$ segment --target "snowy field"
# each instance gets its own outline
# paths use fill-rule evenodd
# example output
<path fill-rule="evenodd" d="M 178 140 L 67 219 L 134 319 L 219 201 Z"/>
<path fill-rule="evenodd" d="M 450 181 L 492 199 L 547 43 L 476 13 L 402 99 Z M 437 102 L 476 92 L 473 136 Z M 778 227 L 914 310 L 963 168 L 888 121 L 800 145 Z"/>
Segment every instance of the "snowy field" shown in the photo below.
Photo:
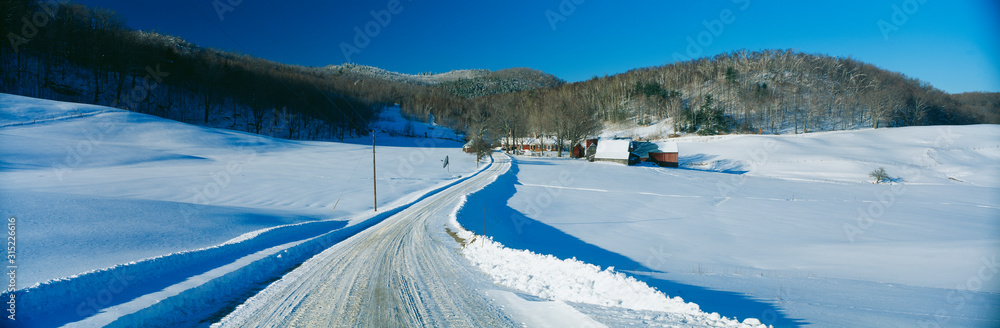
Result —
<path fill-rule="evenodd" d="M 450 195 L 434 202 L 464 204 L 449 218 L 427 219 L 428 233 L 461 251 L 469 263 L 489 275 L 498 286 L 472 285 L 520 322 L 535 326 L 558 326 L 570 321 L 582 326 L 753 326 L 760 322 L 776 326 L 989 327 L 1000 325 L 998 262 L 1000 240 L 1000 127 L 993 125 L 866 130 L 786 136 L 677 137 L 681 168 L 637 167 L 554 158 L 516 157 L 495 181 L 462 201 Z M 205 326 L 220 319 L 244 300 L 310 258 L 373 225 L 478 171 L 473 156 L 461 152 L 456 132 L 403 118 L 397 107 L 382 111 L 378 125 L 378 216 L 373 211 L 370 136 L 341 142 L 292 141 L 190 125 L 110 108 L 0 95 L 0 214 L 16 220 L 18 309 L 41 326 L 104 324 L 133 325 L 183 309 L 198 320 L 174 323 Z M 892 184 L 872 184 L 868 172 L 883 166 L 892 178 Z M 454 220 L 459 234 L 448 238 L 439 220 Z M 481 235 L 484 229 L 495 243 L 461 231 L 457 225 Z M 441 167 L 447 155 L 452 166 Z"/>
<path fill-rule="evenodd" d="M 225 130 L 199 127 L 150 116 L 98 106 L 64 103 L 0 94 L 0 210 L 5 218 L 15 217 L 17 236 L 17 289 L 22 291 L 42 284 L 61 293 L 74 293 L 65 286 L 88 287 L 81 276 L 96 281 L 128 271 L 134 286 L 144 277 L 180 279 L 262 250 L 356 224 L 373 216 L 371 137 L 341 142 L 290 141 Z M 443 139 L 378 136 L 378 207 L 381 212 L 414 200 L 423 193 L 476 171 L 475 157 L 461 153 L 461 142 Z M 442 127 L 427 131 L 431 137 L 455 138 L 457 134 Z M 399 128 L 406 119 L 395 117 L 379 129 Z M 188 272 L 148 271 L 163 267 Z M 450 159 L 450 169 L 441 167 L 446 156 Z M 25 298 L 22 309 L 27 312 L 31 301 Z M 397 109 L 382 115 L 400 114 Z"/>
<path fill-rule="evenodd" d="M 20 255 L 24 260 L 18 280 L 19 287 L 154 256 L 215 245 L 251 231 L 287 224 L 326 220 L 346 220 L 372 208 L 372 158 L 370 138 L 361 138 L 349 143 L 335 143 L 281 140 L 233 131 L 203 128 L 150 116 L 96 106 L 61 103 L 9 95 L 0 95 L 0 124 L 9 125 L 1 129 L 0 196 L 5 215 L 19 219 Z M 377 147 L 380 208 L 409 194 L 435 186 L 476 169 L 474 157 L 460 153 L 460 142 L 419 138 L 383 138 Z M 441 167 L 446 156 L 450 158 L 450 171 Z"/>
<path fill-rule="evenodd" d="M 486 234 L 508 247 L 577 260 L 626 273 L 670 296 L 699 304 L 702 310 L 736 318 L 754 318 L 776 326 L 869 326 L 892 327 L 943 326 L 990 327 L 1000 325 L 1000 281 L 997 262 L 1000 247 L 1000 131 L 996 125 L 865 130 L 789 136 L 734 136 L 677 138 L 682 168 L 636 167 L 576 160 L 516 157 L 510 172 L 482 191 L 471 196 L 458 221 L 467 229 Z M 872 184 L 868 172 L 883 166 L 895 182 L 888 184 Z M 496 278 L 526 291 L 534 288 L 529 280 L 519 282 L 501 274 Z M 549 286 L 548 296 L 557 299 L 555 287 Z"/>
<path fill-rule="evenodd" d="M 372 215 L 370 194 L 371 150 L 368 137 L 344 143 L 290 141 L 184 124 L 127 111 L 1 95 L 3 148 L 1 199 L 5 216 L 16 218 L 18 235 L 17 304 L 21 321 L 28 326 L 123 326 L 155 324 L 205 326 L 219 319 L 254 293 L 307 259 L 378 223 L 406 207 L 478 170 L 472 156 L 460 152 L 455 132 L 428 124 L 411 123 L 415 132 L 445 139 L 379 138 L 380 215 Z M 654 314 L 654 322 L 699 326 L 739 326 L 736 321 L 700 311 L 697 305 L 669 298 L 629 277 L 602 271 L 629 291 L 593 295 L 591 312 L 606 311 L 603 315 L 586 314 L 561 302 L 536 299 L 491 285 L 475 285 L 488 299 L 508 307 L 509 314 L 520 321 L 542 326 L 570 322 L 601 327 L 601 323 L 622 323 L 621 314 L 633 307 Z M 410 129 L 395 107 L 383 112 L 376 129 L 391 134 Z M 565 267 L 583 278 L 594 274 L 592 266 L 581 262 Z M 494 258 L 510 264 L 517 253 Z M 452 167 L 442 168 L 444 156 L 448 156 Z M 444 203 L 458 202 L 458 197 L 445 196 Z M 440 224 L 433 224 L 437 234 L 444 235 Z M 181 309 L 186 316 L 171 315 Z"/>

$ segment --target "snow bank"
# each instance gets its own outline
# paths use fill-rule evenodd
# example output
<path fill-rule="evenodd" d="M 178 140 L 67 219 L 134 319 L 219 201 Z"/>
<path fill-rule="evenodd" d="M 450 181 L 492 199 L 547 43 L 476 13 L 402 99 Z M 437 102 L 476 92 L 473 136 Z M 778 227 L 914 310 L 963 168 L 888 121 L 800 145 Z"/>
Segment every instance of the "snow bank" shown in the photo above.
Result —
<path fill-rule="evenodd" d="M 679 297 L 671 298 L 639 281 L 622 273 L 615 272 L 613 266 L 605 269 L 573 259 L 562 260 L 550 255 L 543 255 L 524 250 L 509 249 L 491 239 L 477 236 L 476 240 L 466 245 L 463 254 L 478 267 L 492 276 L 499 284 L 548 299 L 627 308 L 638 310 L 651 310 L 678 313 L 695 314 L 700 312 L 698 305 L 691 303 L 686 303 Z"/>
<path fill-rule="evenodd" d="M 723 317 L 716 313 L 704 313 L 697 304 L 684 302 L 679 296 L 671 298 L 661 292 L 634 278 L 615 271 L 613 267 L 602 269 L 598 266 L 579 261 L 574 258 L 562 260 L 553 256 L 539 254 L 526 250 L 510 249 L 488 237 L 478 236 L 460 225 L 458 216 L 463 213 L 462 208 L 468 205 L 478 209 L 481 204 L 467 204 L 470 197 L 479 200 L 475 194 L 497 192 L 489 189 L 489 185 L 509 182 L 504 173 L 482 189 L 463 197 L 452 216 L 451 224 L 461 239 L 468 241 L 461 252 L 470 262 L 493 278 L 497 284 L 519 290 L 544 299 L 581 303 L 643 311 L 667 312 L 670 322 L 682 323 L 686 326 L 763 327 L 757 319 L 746 319 L 743 323 Z"/>
<path fill-rule="evenodd" d="M 472 241 L 465 246 L 462 252 L 474 265 L 492 277 L 497 284 L 519 290 L 545 299 L 623 308 L 640 311 L 653 311 L 666 312 L 669 316 L 656 321 L 680 322 L 687 326 L 730 327 L 765 327 L 757 319 L 749 318 L 741 322 L 721 316 L 717 313 L 703 313 L 697 304 L 684 302 L 680 297 L 670 297 L 627 275 L 617 272 L 611 266 L 605 269 L 573 259 L 562 260 L 550 255 L 543 255 L 524 250 L 518 250 L 507 248 L 487 237 L 475 236 L 469 231 L 463 230 L 458 235 L 464 239 Z"/>

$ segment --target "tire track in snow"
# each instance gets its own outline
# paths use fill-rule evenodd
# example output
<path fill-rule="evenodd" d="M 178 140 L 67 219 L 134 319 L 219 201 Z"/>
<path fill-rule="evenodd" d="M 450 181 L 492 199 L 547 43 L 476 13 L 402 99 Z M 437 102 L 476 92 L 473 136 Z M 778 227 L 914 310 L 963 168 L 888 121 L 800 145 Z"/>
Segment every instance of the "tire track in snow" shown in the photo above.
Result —
<path fill-rule="evenodd" d="M 486 276 L 467 264 L 455 248 L 454 242 L 445 239 L 443 227 L 461 196 L 480 188 L 509 166 L 508 160 L 496 163 L 481 174 L 426 199 L 326 250 L 249 300 L 220 322 L 217 326 L 290 327 L 330 326 L 335 327 L 379 326 L 412 326 L 499 327 L 515 325 L 499 307 L 477 290 L 477 286 L 493 286 Z"/>
<path fill-rule="evenodd" d="M 288 226 L 299 228 L 293 232 L 286 227 L 273 228 L 261 234 L 274 232 L 291 242 L 260 256 L 243 258 L 226 261 L 210 261 L 203 258 L 204 252 L 216 252 L 220 247 L 168 255 L 157 259 L 97 271 L 53 284 L 45 284 L 30 290 L 34 299 L 41 303 L 58 300 L 59 305 L 39 304 L 35 312 L 41 314 L 36 321 L 44 321 L 46 327 L 67 324 L 82 326 L 161 326 L 165 327 L 203 325 L 206 321 L 220 314 L 225 314 L 234 301 L 244 301 L 244 293 L 260 288 L 262 284 L 281 276 L 314 256 L 364 231 L 375 227 L 413 206 L 482 175 L 482 171 L 428 191 L 412 200 L 401 201 L 389 209 L 349 226 L 333 230 L 313 229 L 305 223 Z M 115 297 L 115 304 L 109 304 L 97 313 L 83 317 L 70 316 L 72 306 L 78 303 L 75 299 L 98 293 L 91 290 L 104 287 L 99 284 L 85 284 L 91 280 L 99 282 L 106 276 L 116 274 L 120 271 L 146 273 L 154 280 L 164 266 L 182 275 L 181 282 L 152 285 L 131 297 Z M 170 267 L 171 259 L 178 257 L 189 257 L 217 268 L 227 267 L 212 274 L 195 277 L 202 272 L 185 272 L 188 266 Z M 262 240 L 261 236 L 254 236 L 245 240 L 241 239 L 236 245 L 249 244 L 258 246 L 272 239 Z M 220 245 L 222 250 L 231 251 L 230 244 Z M 48 298 L 61 293 L 69 297 Z M 227 253 L 242 253 L 244 247 Z M 55 316 L 44 314 L 52 312 L 61 313 Z M 44 289 L 45 293 L 39 293 L 39 289 Z M 177 315 L 179 310 L 185 315 Z"/>

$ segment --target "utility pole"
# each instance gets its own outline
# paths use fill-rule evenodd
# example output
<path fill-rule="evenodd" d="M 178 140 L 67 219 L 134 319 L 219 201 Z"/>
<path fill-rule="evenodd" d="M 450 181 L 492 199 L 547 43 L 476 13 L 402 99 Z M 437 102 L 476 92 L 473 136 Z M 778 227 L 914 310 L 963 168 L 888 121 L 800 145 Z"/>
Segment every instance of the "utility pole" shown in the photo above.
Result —
<path fill-rule="evenodd" d="M 377 182 L 376 177 L 375 144 L 375 131 L 373 128 L 372 133 L 372 141 L 373 149 L 372 147 L 373 159 L 373 191 L 374 207 L 374 211 L 377 212 Z"/>

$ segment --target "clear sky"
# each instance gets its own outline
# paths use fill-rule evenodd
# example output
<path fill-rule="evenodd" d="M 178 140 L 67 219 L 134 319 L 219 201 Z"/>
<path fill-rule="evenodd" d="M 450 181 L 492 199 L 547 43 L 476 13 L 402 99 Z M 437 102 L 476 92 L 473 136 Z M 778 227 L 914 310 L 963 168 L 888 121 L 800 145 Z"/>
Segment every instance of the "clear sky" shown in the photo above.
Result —
<path fill-rule="evenodd" d="M 672 62 L 677 58 L 702 57 L 742 49 L 793 49 L 803 52 L 854 58 L 931 83 L 946 92 L 989 91 L 1000 92 L 1000 0 L 794 1 L 736 0 L 702 1 L 511 0 L 500 1 L 360 0 L 271 1 L 253 0 L 75 0 L 84 5 L 111 8 L 123 16 L 130 27 L 182 37 L 198 45 L 238 52 L 289 64 L 320 66 L 350 62 L 406 73 L 443 72 L 455 69 L 529 67 L 545 71 L 571 82 Z M 366 35 L 358 38 L 355 26 Z"/>

